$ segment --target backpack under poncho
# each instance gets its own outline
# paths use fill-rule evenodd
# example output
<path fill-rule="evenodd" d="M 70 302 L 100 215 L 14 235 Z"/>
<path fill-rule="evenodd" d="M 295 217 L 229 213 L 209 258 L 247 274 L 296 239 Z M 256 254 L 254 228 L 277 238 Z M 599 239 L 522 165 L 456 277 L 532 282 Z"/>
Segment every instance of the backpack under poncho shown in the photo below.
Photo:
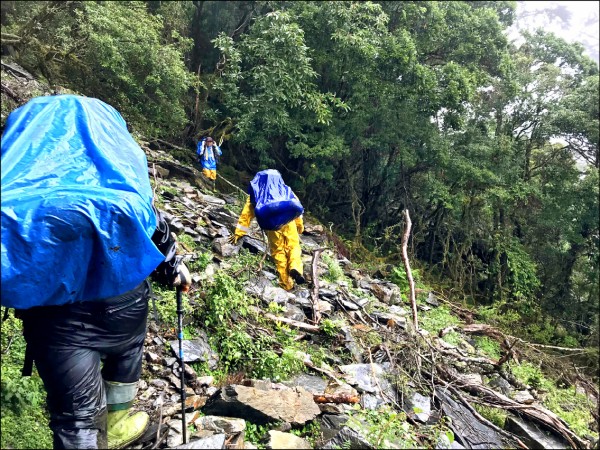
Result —
<path fill-rule="evenodd" d="M 291 189 L 284 182 L 280 174 L 277 170 L 269 169 L 257 173 L 250 183 L 249 193 L 251 202 L 255 207 L 255 216 L 260 227 L 264 230 L 277 230 L 287 223 L 302 215 L 304 211 L 300 202 Z"/>
<path fill-rule="evenodd" d="M 11 113 L 7 119 L 1 146 L 1 256 L 2 272 L 1 305 L 22 309 L 45 305 L 58 305 L 81 301 L 98 300 L 122 294 L 140 284 L 164 258 L 151 239 L 156 227 L 156 218 L 152 208 L 152 191 L 149 181 L 146 156 L 127 130 L 125 121 L 115 109 L 99 100 L 73 95 L 36 97 Z"/>

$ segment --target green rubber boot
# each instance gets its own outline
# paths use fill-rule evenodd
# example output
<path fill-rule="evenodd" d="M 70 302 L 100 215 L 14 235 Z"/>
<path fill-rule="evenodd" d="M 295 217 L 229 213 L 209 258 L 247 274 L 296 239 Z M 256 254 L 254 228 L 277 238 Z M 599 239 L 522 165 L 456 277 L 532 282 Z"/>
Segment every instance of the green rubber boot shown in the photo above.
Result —
<path fill-rule="evenodd" d="M 108 411 L 107 427 L 108 449 L 120 449 L 132 443 L 141 437 L 148 426 L 149 420 L 148 414 L 142 411 L 137 412 L 133 412 L 129 409 L 113 411 Z"/>

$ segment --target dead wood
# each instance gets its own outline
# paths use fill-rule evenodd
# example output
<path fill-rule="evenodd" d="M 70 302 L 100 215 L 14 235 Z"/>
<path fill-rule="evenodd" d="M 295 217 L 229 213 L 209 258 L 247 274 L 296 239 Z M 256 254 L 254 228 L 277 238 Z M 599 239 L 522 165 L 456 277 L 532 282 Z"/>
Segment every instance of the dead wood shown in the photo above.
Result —
<path fill-rule="evenodd" d="M 469 411 L 475 418 L 486 425 L 491 428 L 499 434 L 516 441 L 516 442 L 521 448 L 526 449 L 528 448 L 524 443 L 515 436 L 500 428 L 493 423 L 482 416 L 479 413 L 470 403 L 465 397 L 461 395 L 459 391 L 455 387 L 450 384 L 445 382 L 437 377 L 437 382 L 439 382 L 446 388 L 451 391 L 454 395 Z"/>
<path fill-rule="evenodd" d="M 342 394 L 313 394 L 313 400 L 317 403 L 335 403 L 340 404 L 338 403 L 354 404 L 359 402 L 359 397 L 348 394 Z"/>
<path fill-rule="evenodd" d="M 319 248 L 314 250 L 312 262 L 312 270 L 313 288 L 311 292 L 311 296 L 313 311 L 313 322 L 318 325 L 321 318 L 318 301 L 319 287 L 318 277 L 317 270 L 318 261 L 320 252 L 324 249 Z"/>
<path fill-rule="evenodd" d="M 409 284 L 410 300 L 411 305 L 414 330 L 418 330 L 418 322 L 416 301 L 414 281 L 413 279 L 409 261 L 407 251 L 408 239 L 410 234 L 412 223 L 409 214 L 408 209 L 404 209 L 404 213 L 406 224 L 405 231 L 402 238 L 402 258 L 404 265 Z"/>
<path fill-rule="evenodd" d="M 252 310 L 258 314 L 262 315 L 274 321 L 284 323 L 289 325 L 295 328 L 307 331 L 316 333 L 320 331 L 320 329 L 318 326 L 309 324 L 291 319 L 274 315 L 270 313 L 266 313 L 257 307 L 251 307 Z"/>
<path fill-rule="evenodd" d="M 587 442 L 579 438 L 574 432 L 569 429 L 568 425 L 551 411 L 539 405 L 526 405 L 516 402 L 502 394 L 497 392 L 486 386 L 459 377 L 453 374 L 443 366 L 438 365 L 437 370 L 443 380 L 461 389 L 477 395 L 480 399 L 488 405 L 493 407 L 511 410 L 525 416 L 529 419 L 542 424 L 555 431 L 561 436 L 575 449 L 582 448 L 589 448 Z"/>
<path fill-rule="evenodd" d="M 164 145 L 173 148 L 184 151 L 191 151 L 190 149 L 184 148 L 171 143 L 157 138 L 155 138 L 149 141 L 152 142 Z"/>
<path fill-rule="evenodd" d="M 24 101 L 20 96 L 13 91 L 10 87 L 3 83 L 1 83 L 1 88 L 2 92 L 4 92 L 10 97 L 14 100 L 19 103 L 23 103 Z"/>

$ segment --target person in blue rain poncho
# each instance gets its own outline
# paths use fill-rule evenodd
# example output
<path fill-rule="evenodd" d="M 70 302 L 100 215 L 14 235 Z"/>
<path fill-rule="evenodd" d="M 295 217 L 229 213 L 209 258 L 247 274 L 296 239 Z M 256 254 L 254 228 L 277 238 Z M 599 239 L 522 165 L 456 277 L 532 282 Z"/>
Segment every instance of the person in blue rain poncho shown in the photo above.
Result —
<path fill-rule="evenodd" d="M 198 159 L 202 167 L 202 173 L 210 180 L 214 183 L 216 179 L 217 157 L 222 155 L 221 149 L 214 141 L 211 137 L 206 137 L 199 142 L 197 146 L 197 151 Z"/>
<path fill-rule="evenodd" d="M 123 448 L 138 439 L 149 425 L 149 414 L 131 409 L 141 372 L 149 299 L 152 293 L 147 276 L 168 287 L 178 286 L 184 293 L 190 288 L 190 274 L 176 252 L 176 242 L 162 213 L 153 207 L 146 156 L 128 132 L 125 121 L 115 109 L 100 100 L 74 95 L 36 97 L 9 114 L 2 137 L 1 158 L 2 184 L 1 210 L 2 268 L 2 306 L 15 308 L 15 315 L 23 320 L 23 331 L 27 346 L 23 375 L 30 375 L 34 363 L 46 389 L 54 448 Z"/>

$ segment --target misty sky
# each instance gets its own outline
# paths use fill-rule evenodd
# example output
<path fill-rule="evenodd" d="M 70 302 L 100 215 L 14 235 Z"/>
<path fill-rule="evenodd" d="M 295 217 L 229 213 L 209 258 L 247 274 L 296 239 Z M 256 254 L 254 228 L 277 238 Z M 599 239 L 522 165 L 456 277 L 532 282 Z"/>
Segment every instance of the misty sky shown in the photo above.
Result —
<path fill-rule="evenodd" d="M 516 20 L 509 33 L 509 37 L 519 42 L 518 31 L 524 29 L 533 31 L 537 28 L 542 28 L 546 31 L 551 32 L 569 42 L 578 41 L 584 45 L 587 55 L 598 63 L 599 59 L 599 1 L 518 1 Z"/>

